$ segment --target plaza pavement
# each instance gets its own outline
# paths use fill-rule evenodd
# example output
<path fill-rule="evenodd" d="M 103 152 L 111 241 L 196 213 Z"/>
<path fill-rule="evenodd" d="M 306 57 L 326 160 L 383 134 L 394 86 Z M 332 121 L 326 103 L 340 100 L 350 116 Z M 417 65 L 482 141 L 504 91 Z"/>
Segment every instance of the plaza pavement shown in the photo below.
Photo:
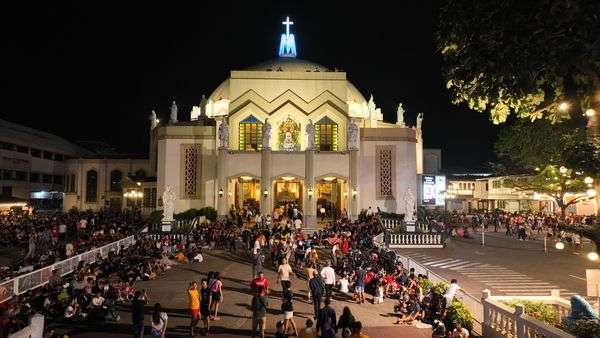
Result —
<path fill-rule="evenodd" d="M 396 252 L 410 257 L 434 272 L 449 280 L 455 277 L 466 291 L 480 299 L 482 289 L 490 289 L 495 295 L 549 295 L 551 289 L 559 289 L 563 297 L 568 298 L 574 294 L 586 295 L 585 269 L 599 268 L 598 262 L 590 262 L 586 257 L 587 253 L 593 250 L 593 245 L 585 240 L 581 249 L 576 249 L 567 243 L 564 250 L 554 249 L 555 241 L 548 239 L 547 244 L 548 252 L 544 253 L 543 237 L 536 235 L 536 240 L 520 241 L 513 238 L 506 237 L 503 232 L 485 232 L 485 246 L 481 246 L 481 233 L 477 232 L 471 239 L 452 239 L 445 249 L 401 249 Z"/>
<path fill-rule="evenodd" d="M 224 301 L 219 310 L 220 321 L 212 322 L 212 337 L 251 337 L 251 311 L 249 307 L 251 298 L 249 284 L 251 277 L 251 266 L 247 260 L 227 252 L 217 250 L 204 254 L 204 262 L 178 265 L 157 280 L 136 283 L 137 289 L 146 289 L 149 297 L 145 324 L 149 327 L 152 305 L 158 301 L 169 315 L 167 337 L 189 337 L 188 325 L 190 320 L 187 308 L 187 288 L 190 281 L 204 279 L 209 271 L 220 271 L 223 282 Z M 431 337 L 431 329 L 427 326 L 420 328 L 413 326 L 393 326 L 395 319 L 392 315 L 394 301 L 387 298 L 383 304 L 374 305 L 370 302 L 360 305 L 334 295 L 333 307 L 339 317 L 344 306 L 349 306 L 356 319 L 363 322 L 364 330 L 371 338 L 386 337 Z M 70 337 L 88 338 L 103 337 L 117 338 L 124 337 L 131 337 L 131 318 L 128 310 L 122 310 L 120 322 L 109 322 L 93 327 L 87 326 L 60 328 L 56 332 L 69 332 Z M 306 319 L 313 316 L 312 305 L 306 301 L 307 283 L 305 279 L 294 279 L 291 286 L 294 291 L 294 318 L 298 328 L 304 327 Z M 281 285 L 276 284 L 276 272 L 265 267 L 265 273 L 271 284 L 267 328 L 268 336 L 274 336 L 276 322 L 282 319 L 281 308 Z"/>

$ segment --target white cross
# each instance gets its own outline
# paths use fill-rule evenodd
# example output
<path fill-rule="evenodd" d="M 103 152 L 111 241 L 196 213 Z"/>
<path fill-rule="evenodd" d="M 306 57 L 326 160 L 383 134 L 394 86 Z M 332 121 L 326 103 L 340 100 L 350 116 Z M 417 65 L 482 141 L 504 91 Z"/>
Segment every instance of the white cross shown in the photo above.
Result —
<path fill-rule="evenodd" d="M 282 24 L 286 26 L 286 35 L 289 35 L 289 26 L 294 24 L 293 22 L 289 20 L 289 15 L 287 18 L 286 16 L 286 21 L 282 22 Z"/>

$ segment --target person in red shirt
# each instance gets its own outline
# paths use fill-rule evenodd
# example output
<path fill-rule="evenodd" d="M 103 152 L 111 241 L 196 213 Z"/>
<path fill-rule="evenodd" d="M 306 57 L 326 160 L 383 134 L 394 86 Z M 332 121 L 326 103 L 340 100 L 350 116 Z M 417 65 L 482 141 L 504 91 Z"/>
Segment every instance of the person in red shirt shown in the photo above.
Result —
<path fill-rule="evenodd" d="M 349 252 L 349 241 L 347 237 L 345 235 L 342 241 L 340 248 L 342 252 L 345 256 L 347 256 Z"/>
<path fill-rule="evenodd" d="M 258 274 L 257 278 L 253 279 L 251 283 L 251 289 L 256 292 L 260 289 L 264 290 L 265 294 L 269 294 L 269 281 L 264 276 L 264 274 L 261 270 Z"/>

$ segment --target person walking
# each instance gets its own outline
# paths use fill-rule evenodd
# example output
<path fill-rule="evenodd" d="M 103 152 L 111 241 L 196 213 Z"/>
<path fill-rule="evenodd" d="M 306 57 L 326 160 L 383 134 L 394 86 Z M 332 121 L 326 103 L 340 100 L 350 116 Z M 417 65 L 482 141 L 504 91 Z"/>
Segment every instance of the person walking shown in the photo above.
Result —
<path fill-rule="evenodd" d="M 142 338 L 144 334 L 144 323 L 143 325 L 144 317 L 144 308 L 147 303 L 147 296 L 145 290 L 137 290 L 134 294 L 134 298 L 132 301 L 132 324 L 135 338 Z"/>
<path fill-rule="evenodd" d="M 201 318 L 204 323 L 204 329 L 200 333 L 204 336 L 209 332 L 210 328 L 210 307 L 211 291 L 208 287 L 208 283 L 207 279 L 202 279 L 201 284 L 201 288 L 199 293 L 200 295 L 200 306 Z"/>
<path fill-rule="evenodd" d="M 321 276 L 325 284 L 325 288 L 326 298 L 331 298 L 332 290 L 335 284 L 336 278 L 335 270 L 331 267 L 331 261 L 328 260 L 325 267 L 321 270 Z"/>
<path fill-rule="evenodd" d="M 255 288 L 255 292 L 251 302 L 251 309 L 253 313 L 252 322 L 252 338 L 256 338 L 257 329 L 260 333 L 260 338 L 265 338 L 266 322 L 266 317 L 268 306 L 268 301 L 265 290 L 262 286 Z"/>
<path fill-rule="evenodd" d="M 168 321 L 168 317 L 167 313 L 162 311 L 160 303 L 156 303 L 153 310 L 151 326 L 151 338 L 164 338 L 167 327 Z"/>
<path fill-rule="evenodd" d="M 330 305 L 331 300 L 327 297 L 324 302 L 325 306 L 319 311 L 317 322 L 317 327 L 321 338 L 335 338 L 337 330 L 336 318 L 336 314 L 334 309 Z"/>
<path fill-rule="evenodd" d="M 192 281 L 188 290 L 188 302 L 191 316 L 190 329 L 190 336 L 194 336 L 194 329 L 199 321 L 200 319 L 200 302 L 199 293 L 196 282 Z"/>
<path fill-rule="evenodd" d="M 287 289 L 283 295 L 283 301 L 281 307 L 281 309 L 284 315 L 283 326 L 284 324 L 284 332 L 286 335 L 291 328 L 294 336 L 298 336 L 298 330 L 293 318 L 293 310 L 294 312 L 293 303 L 293 295 L 290 289 Z"/>
<path fill-rule="evenodd" d="M 365 302 L 365 298 L 364 291 L 366 283 L 365 282 L 366 272 L 362 266 L 358 266 L 360 267 L 355 271 L 355 295 L 357 303 L 360 304 Z"/>
<path fill-rule="evenodd" d="M 210 304 L 211 310 L 215 312 L 213 315 L 212 320 L 219 320 L 218 313 L 219 306 L 223 299 L 222 287 L 222 283 L 219 272 L 216 272 L 209 287 L 211 292 L 211 297 Z"/>
<path fill-rule="evenodd" d="M 320 310 L 321 302 L 322 297 L 325 291 L 324 287 L 319 275 L 315 274 L 309 281 L 309 287 L 311 295 L 312 295 L 314 311 L 314 317 L 315 321 L 318 318 Z"/>
<path fill-rule="evenodd" d="M 282 291 L 284 295 L 287 293 L 291 286 L 291 276 L 293 275 L 293 271 L 291 267 L 288 262 L 288 258 L 283 258 L 282 263 L 278 268 L 278 275 L 277 279 L 281 282 L 282 287 Z"/>
<path fill-rule="evenodd" d="M 269 282 L 267 278 L 264 275 L 263 271 L 258 271 L 258 276 L 254 279 L 252 280 L 251 284 L 251 288 L 253 292 L 257 292 L 260 288 L 261 289 L 266 293 L 264 294 L 269 294 Z"/>

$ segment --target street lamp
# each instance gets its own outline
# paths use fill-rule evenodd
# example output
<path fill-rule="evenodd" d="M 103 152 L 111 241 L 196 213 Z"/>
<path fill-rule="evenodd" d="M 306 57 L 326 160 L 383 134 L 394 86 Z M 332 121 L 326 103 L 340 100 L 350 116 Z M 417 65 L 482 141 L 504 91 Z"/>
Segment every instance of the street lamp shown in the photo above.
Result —
<path fill-rule="evenodd" d="M 559 169 L 559 172 L 562 174 L 566 174 L 568 170 L 565 166 L 561 166 Z"/>
<path fill-rule="evenodd" d="M 593 178 L 588 176 L 589 177 L 585 177 L 584 182 L 584 183 L 588 184 L 592 184 L 594 181 L 594 179 Z"/>
<path fill-rule="evenodd" d="M 356 189 L 354 188 L 352 191 L 352 197 L 355 198 L 356 198 L 356 197 L 358 193 Z"/>
<path fill-rule="evenodd" d="M 314 189 L 310 188 L 307 190 L 307 194 L 309 198 L 310 199 L 311 199 L 313 195 L 313 190 Z"/>
<path fill-rule="evenodd" d="M 218 194 L 220 198 L 223 197 L 224 193 L 223 189 L 221 187 L 218 192 Z"/>
<path fill-rule="evenodd" d="M 587 258 L 591 261 L 598 261 L 599 257 L 600 258 L 597 252 L 591 252 L 587 254 Z"/>
<path fill-rule="evenodd" d="M 569 108 L 570 106 L 568 102 L 564 101 L 562 102 L 558 105 L 558 109 L 561 111 L 566 112 Z"/>
<path fill-rule="evenodd" d="M 558 250 L 563 250 L 565 246 L 563 242 L 559 241 L 560 242 L 556 242 L 555 247 Z"/>
<path fill-rule="evenodd" d="M 590 108 L 586 110 L 585 114 L 587 117 L 591 117 L 595 115 L 596 111 L 594 109 Z"/>

